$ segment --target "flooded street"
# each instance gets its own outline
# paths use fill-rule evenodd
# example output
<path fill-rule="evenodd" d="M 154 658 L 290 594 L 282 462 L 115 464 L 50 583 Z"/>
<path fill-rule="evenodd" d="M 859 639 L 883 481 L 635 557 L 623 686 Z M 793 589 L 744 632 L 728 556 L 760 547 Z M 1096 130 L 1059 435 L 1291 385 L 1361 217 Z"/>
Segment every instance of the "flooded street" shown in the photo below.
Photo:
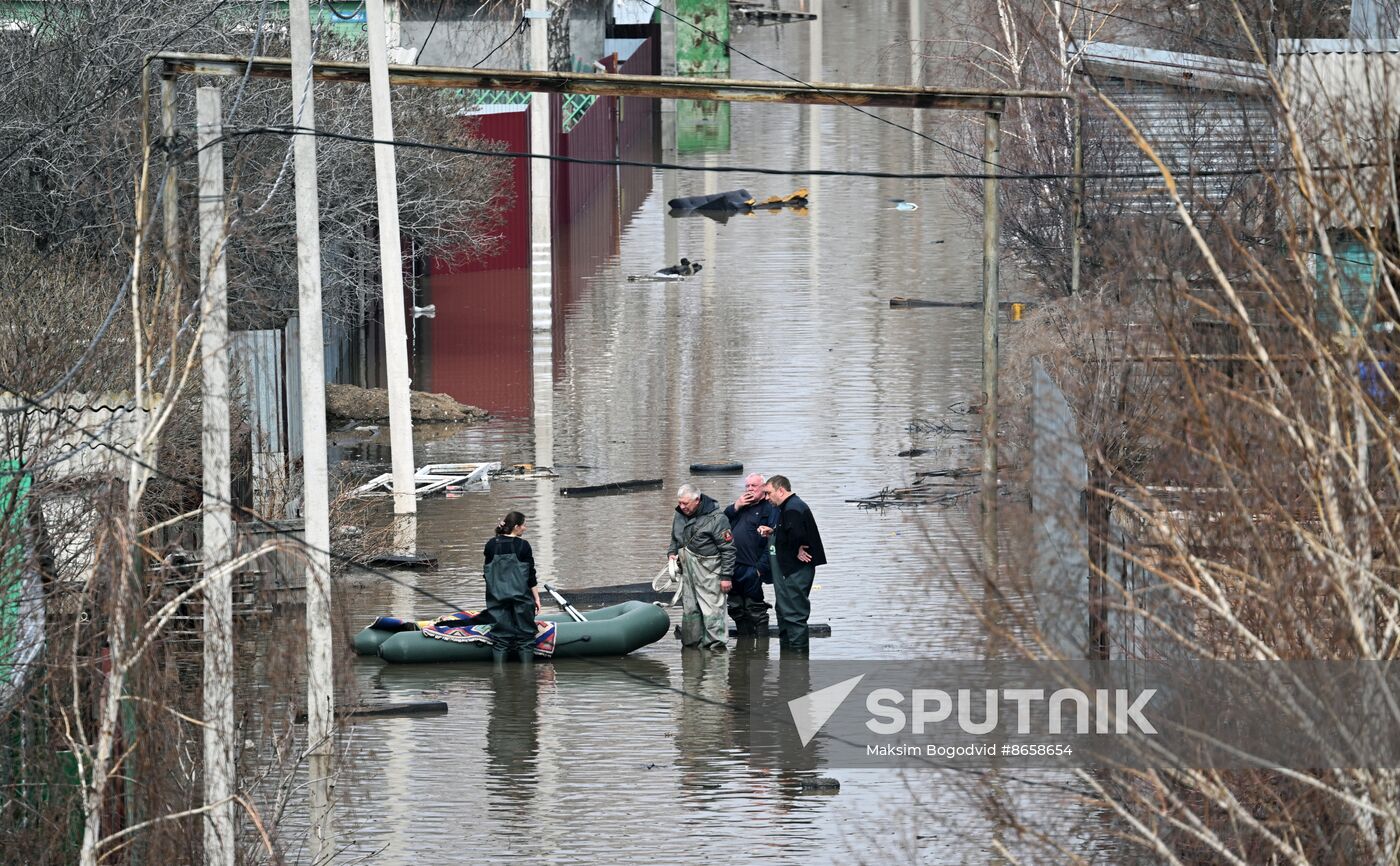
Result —
<path fill-rule="evenodd" d="M 889 309 L 892 295 L 969 302 L 980 292 L 981 231 L 953 209 L 943 182 L 634 170 L 618 198 L 645 195 L 632 212 L 598 206 L 622 225 L 613 244 L 590 250 L 576 235 L 590 218 L 577 219 L 554 245 L 566 248 L 570 301 L 556 312 L 551 451 L 558 481 L 497 481 L 489 491 L 420 501 L 418 544 L 441 559 L 438 571 L 395 575 L 468 609 L 483 603 L 481 546 L 506 510 L 524 511 L 542 579 L 567 589 L 650 580 L 665 563 L 675 489 L 688 480 L 725 505 L 743 490 L 739 476 L 691 476 L 691 461 L 736 460 L 749 471 L 786 474 L 816 515 L 831 563 L 817 572 L 812 621 L 831 624 L 832 636 L 812 640 L 811 659 L 979 658 L 986 648 L 966 597 L 978 579 L 965 551 L 976 551 L 972 502 L 949 509 L 862 510 L 845 500 L 914 482 L 914 470 L 976 465 L 967 441 L 909 433 L 911 418 L 945 418 L 973 430 L 978 419 L 948 415 L 948 405 L 977 398 L 980 370 L 979 309 Z M 731 862 L 986 862 L 994 857 L 985 820 L 959 782 L 937 772 L 824 770 L 843 784 L 839 794 L 803 793 L 792 776 L 755 769 L 733 736 L 732 697 L 746 691 L 747 664 L 756 654 L 778 656 L 776 641 L 739 646 L 723 656 L 686 652 L 670 636 L 624 659 L 572 660 L 492 671 L 490 666 L 390 666 L 375 658 L 354 659 L 354 675 L 368 699 L 444 699 L 448 715 L 363 721 L 351 728 L 352 765 L 338 786 L 345 845 L 380 862 L 407 863 L 461 848 L 492 860 L 648 863 L 698 859 Z M 685 164 L 925 171 L 948 167 L 937 145 L 848 108 L 734 104 L 727 152 L 678 154 Z M 824 4 L 821 24 L 736 30 L 734 46 L 800 78 L 909 83 L 908 61 L 880 61 L 888 45 L 909 39 L 908 4 Z M 534 461 L 541 424 L 527 414 L 418 444 L 417 462 Z M 810 207 L 715 220 L 667 217 L 667 198 L 743 187 L 761 199 L 803 186 L 810 190 Z M 337 586 L 361 626 L 380 613 L 440 614 L 437 604 L 370 575 L 355 574 Z M 602 498 L 561 499 L 558 487 L 660 476 L 662 489 Z M 703 272 L 680 283 L 629 281 L 681 257 L 703 262 Z M 937 136 L 954 118 L 883 110 L 879 115 Z M 773 79 L 776 74 L 734 54 L 733 78 Z M 895 210 L 894 197 L 918 202 L 917 211 Z M 916 458 L 896 456 L 913 445 L 930 451 Z M 453 350 L 439 333 L 431 350 Z"/>

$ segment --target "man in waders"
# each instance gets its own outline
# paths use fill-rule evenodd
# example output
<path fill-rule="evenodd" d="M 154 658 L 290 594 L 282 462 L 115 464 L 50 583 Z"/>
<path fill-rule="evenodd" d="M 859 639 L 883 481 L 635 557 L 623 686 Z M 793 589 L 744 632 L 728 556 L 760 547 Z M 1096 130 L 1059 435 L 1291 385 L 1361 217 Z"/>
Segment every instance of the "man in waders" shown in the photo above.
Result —
<path fill-rule="evenodd" d="M 763 584 L 771 581 L 770 558 L 768 554 L 768 540 L 757 531 L 760 526 L 776 526 L 777 510 L 767 499 L 764 491 L 766 479 L 760 474 L 754 473 L 745 477 L 745 492 L 724 511 L 733 532 L 736 561 L 731 591 L 728 597 L 728 610 L 739 636 L 768 636 L 770 606 L 764 601 Z"/>
<path fill-rule="evenodd" d="M 730 589 L 735 560 L 732 531 L 724 513 L 713 499 L 700 493 L 694 486 L 687 484 L 679 488 L 668 555 L 681 572 L 682 600 L 681 640 L 684 646 L 720 650 L 726 650 L 727 626 L 725 621 L 726 594 Z"/>
<path fill-rule="evenodd" d="M 769 549 L 781 648 L 805 653 L 809 647 L 808 620 L 810 613 L 809 597 L 817 567 L 827 562 L 815 520 L 808 506 L 791 491 L 791 484 L 785 476 L 775 475 L 768 480 L 765 488 L 768 498 L 778 510 L 778 521 L 776 529 L 759 528 L 759 532 L 769 538 Z"/>

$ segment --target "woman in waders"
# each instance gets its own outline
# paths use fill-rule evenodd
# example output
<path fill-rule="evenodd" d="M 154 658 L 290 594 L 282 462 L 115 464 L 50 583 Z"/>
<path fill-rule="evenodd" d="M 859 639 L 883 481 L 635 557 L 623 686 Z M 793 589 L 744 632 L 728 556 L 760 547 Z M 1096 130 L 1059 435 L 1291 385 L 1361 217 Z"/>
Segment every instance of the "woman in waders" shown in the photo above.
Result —
<path fill-rule="evenodd" d="M 497 524 L 494 537 L 487 542 L 484 549 L 484 574 L 486 585 L 486 613 L 493 624 L 490 634 L 498 661 L 511 652 L 517 652 L 523 661 L 531 660 L 531 645 L 536 635 L 535 617 L 541 606 L 531 546 L 522 536 L 526 529 L 524 514 L 512 510 Z"/>

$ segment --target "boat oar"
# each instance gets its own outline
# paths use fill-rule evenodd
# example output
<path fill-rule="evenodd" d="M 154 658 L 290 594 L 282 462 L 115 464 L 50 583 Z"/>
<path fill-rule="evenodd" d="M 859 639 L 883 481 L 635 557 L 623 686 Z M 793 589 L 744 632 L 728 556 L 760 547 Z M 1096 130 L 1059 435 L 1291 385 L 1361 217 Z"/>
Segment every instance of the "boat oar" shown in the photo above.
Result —
<path fill-rule="evenodd" d="M 558 606 L 572 618 L 575 622 L 585 622 L 586 618 L 556 590 L 548 584 L 540 584 L 552 597 Z"/>

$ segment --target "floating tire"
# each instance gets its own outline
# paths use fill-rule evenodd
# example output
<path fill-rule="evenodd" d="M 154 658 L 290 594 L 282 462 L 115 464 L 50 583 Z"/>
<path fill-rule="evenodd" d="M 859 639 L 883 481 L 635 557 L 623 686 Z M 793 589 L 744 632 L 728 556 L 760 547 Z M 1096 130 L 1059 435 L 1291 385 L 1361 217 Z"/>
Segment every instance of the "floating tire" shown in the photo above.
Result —
<path fill-rule="evenodd" d="M 743 471 L 744 465 L 740 462 L 718 462 L 716 463 L 694 463 L 690 464 L 690 471 L 693 473 L 739 473 Z"/>

